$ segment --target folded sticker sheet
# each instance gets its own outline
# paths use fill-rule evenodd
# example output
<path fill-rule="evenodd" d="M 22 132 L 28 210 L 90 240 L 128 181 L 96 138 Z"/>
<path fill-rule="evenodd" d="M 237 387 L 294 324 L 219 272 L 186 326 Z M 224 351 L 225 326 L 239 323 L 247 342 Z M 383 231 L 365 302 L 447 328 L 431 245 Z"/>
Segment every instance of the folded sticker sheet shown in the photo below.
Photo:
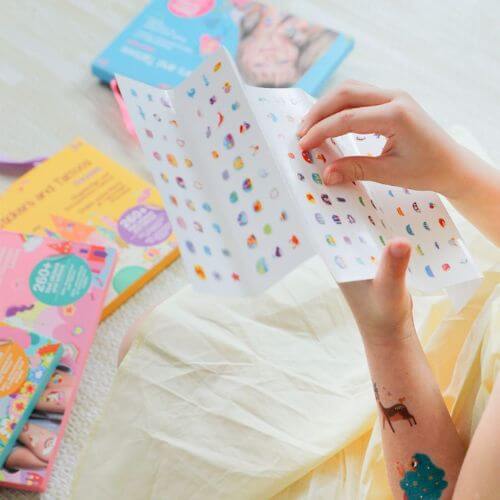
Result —
<path fill-rule="evenodd" d="M 437 194 L 366 182 L 355 182 L 333 187 L 323 186 L 321 171 L 336 157 L 358 154 L 379 154 L 385 138 L 352 134 L 327 141 L 317 150 L 301 151 L 296 134 L 301 119 L 315 101 L 301 89 L 263 89 L 244 85 L 229 54 L 222 49 L 209 58 L 176 89 L 163 90 L 118 75 L 119 86 L 176 233 L 184 263 L 193 284 L 198 290 L 225 295 L 242 295 L 261 292 L 315 253 L 320 254 L 339 283 L 373 278 L 382 249 L 390 238 L 398 235 L 405 236 L 411 241 L 413 249 L 409 272 L 409 282 L 419 290 L 430 291 L 450 287 L 463 290 L 462 283 L 477 280 L 480 276 L 454 224 Z"/>

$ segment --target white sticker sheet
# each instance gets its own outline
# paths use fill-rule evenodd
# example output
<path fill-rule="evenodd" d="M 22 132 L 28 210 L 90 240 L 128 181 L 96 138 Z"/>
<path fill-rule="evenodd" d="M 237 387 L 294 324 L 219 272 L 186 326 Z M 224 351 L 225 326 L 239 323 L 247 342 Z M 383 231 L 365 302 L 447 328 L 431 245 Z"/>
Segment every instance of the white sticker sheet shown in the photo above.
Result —
<path fill-rule="evenodd" d="M 312 255 L 321 255 L 337 281 L 344 282 L 374 278 L 382 249 L 389 239 L 397 235 L 408 237 L 413 247 L 409 273 L 410 284 L 424 291 L 432 291 L 478 279 L 480 275 L 447 211 L 435 193 L 422 192 L 367 182 L 355 182 L 333 187 L 324 186 L 321 176 L 323 168 L 340 156 L 358 154 L 379 154 L 383 148 L 384 138 L 351 134 L 330 140 L 315 151 L 301 151 L 296 134 L 301 120 L 315 100 L 300 89 L 262 89 L 244 85 L 229 54 L 223 48 L 210 57 L 179 86 L 171 90 L 158 89 L 118 75 L 119 87 L 176 234 L 184 263 L 192 283 L 200 291 L 224 295 L 246 295 L 263 291 Z"/>

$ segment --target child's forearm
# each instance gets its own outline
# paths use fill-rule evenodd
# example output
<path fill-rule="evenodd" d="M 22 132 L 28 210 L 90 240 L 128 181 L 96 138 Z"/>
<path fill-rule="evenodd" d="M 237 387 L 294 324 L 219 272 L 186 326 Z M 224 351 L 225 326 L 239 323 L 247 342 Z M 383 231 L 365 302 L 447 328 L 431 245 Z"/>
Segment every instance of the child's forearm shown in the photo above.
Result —
<path fill-rule="evenodd" d="M 408 331 L 394 336 L 392 340 L 382 343 L 373 343 L 365 337 L 365 348 L 372 377 L 380 420 L 383 446 L 389 480 L 395 498 L 451 498 L 464 456 L 464 447 L 457 433 L 413 327 L 407 326 Z"/>
<path fill-rule="evenodd" d="M 465 148 L 460 147 L 452 160 L 459 166 L 456 170 L 458 178 L 455 183 L 455 189 L 448 194 L 449 199 L 457 209 L 485 234 L 493 243 L 500 246 L 500 170 L 494 168 Z"/>

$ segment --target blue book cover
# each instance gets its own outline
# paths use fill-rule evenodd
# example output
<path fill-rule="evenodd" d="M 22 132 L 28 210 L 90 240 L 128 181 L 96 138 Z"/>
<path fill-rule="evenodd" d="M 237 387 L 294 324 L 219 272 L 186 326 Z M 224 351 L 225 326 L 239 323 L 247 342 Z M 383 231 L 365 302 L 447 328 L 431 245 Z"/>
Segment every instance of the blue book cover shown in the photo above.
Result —
<path fill-rule="evenodd" d="M 243 78 L 250 85 L 265 87 L 300 87 L 312 95 L 317 95 L 332 73 L 353 47 L 353 41 L 345 35 L 282 12 L 274 7 L 247 0 L 153 0 L 111 43 L 93 62 L 92 71 L 102 81 L 109 83 L 117 73 L 155 86 L 172 87 L 183 81 L 201 62 L 204 57 L 214 52 L 220 45 L 224 45 L 234 57 Z"/>

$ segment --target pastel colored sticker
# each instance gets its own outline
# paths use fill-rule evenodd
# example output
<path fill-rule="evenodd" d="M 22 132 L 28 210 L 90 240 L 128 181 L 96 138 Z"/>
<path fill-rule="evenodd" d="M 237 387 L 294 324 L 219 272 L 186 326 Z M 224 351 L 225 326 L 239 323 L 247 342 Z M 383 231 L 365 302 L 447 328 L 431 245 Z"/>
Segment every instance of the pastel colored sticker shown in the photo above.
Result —
<path fill-rule="evenodd" d="M 194 268 L 195 273 L 198 278 L 202 280 L 206 280 L 207 277 L 203 268 L 201 265 L 195 265 Z"/>
<path fill-rule="evenodd" d="M 426 265 L 424 269 L 426 273 L 429 277 L 435 277 L 435 276 L 430 266 L 431 265 Z"/>
<path fill-rule="evenodd" d="M 295 154 L 293 152 L 289 152 L 288 155 L 289 158 L 291 159 L 295 159 Z"/>
<path fill-rule="evenodd" d="M 203 233 L 204 232 L 202 224 L 196 221 L 194 223 L 193 221 L 193 226 L 196 231 L 199 232 Z"/>
<path fill-rule="evenodd" d="M 240 281 L 240 277 L 238 273 L 233 272 L 231 275 L 232 280 L 235 281 Z"/>
<path fill-rule="evenodd" d="M 177 141 L 176 142 L 179 147 L 183 148 L 185 145 L 185 141 L 183 139 L 179 138 L 175 140 Z"/>
<path fill-rule="evenodd" d="M 409 224 L 407 224 L 405 228 L 407 232 L 409 235 L 414 236 L 415 234 L 413 229 L 411 225 Z"/>
<path fill-rule="evenodd" d="M 219 153 L 215 150 L 212 151 L 212 156 L 214 159 L 218 159 L 219 157 Z"/>
<path fill-rule="evenodd" d="M 205 211 L 210 213 L 212 210 L 211 206 L 208 202 L 204 202 L 202 205 L 203 210 L 205 210 Z"/>
<path fill-rule="evenodd" d="M 204 75 L 206 74 L 202 75 L 202 79 L 205 86 L 208 87 L 210 83 L 206 75 Z"/>
<path fill-rule="evenodd" d="M 218 62 L 214 65 L 213 70 L 214 73 L 218 72 L 221 68 L 222 67 L 222 63 L 220 61 Z M 212 0 L 212 4 L 214 1 L 215 0 Z"/>
<path fill-rule="evenodd" d="M 155 151 L 152 153 L 154 158 L 159 161 L 161 160 L 161 154 L 156 151 Z"/>
<path fill-rule="evenodd" d="M 189 199 L 187 199 L 185 203 L 186 203 L 187 208 L 192 211 L 196 211 L 196 207 L 193 201 Z"/>
<path fill-rule="evenodd" d="M 187 227 L 186 223 L 183 217 L 179 216 L 180 217 L 177 217 L 176 221 L 179 227 L 183 229 L 186 229 Z"/>
<path fill-rule="evenodd" d="M 249 178 L 247 178 L 243 181 L 242 186 L 243 191 L 248 192 L 250 192 L 253 188 L 253 184 L 251 179 Z"/>
<path fill-rule="evenodd" d="M 419 255 L 423 256 L 424 254 L 424 253 L 420 245 L 418 243 L 416 246 L 416 250 Z"/>
<path fill-rule="evenodd" d="M 171 203 L 175 206 L 178 206 L 178 202 L 176 197 L 174 195 L 170 195 L 170 199 Z"/>
<path fill-rule="evenodd" d="M 325 224 L 325 220 L 322 214 L 320 213 L 315 213 L 314 216 L 316 220 L 319 224 L 323 225 Z"/>
<path fill-rule="evenodd" d="M 269 119 L 270 118 L 275 124 L 278 120 L 278 119 L 276 115 L 272 112 L 267 115 Z"/>
<path fill-rule="evenodd" d="M 347 266 L 344 260 L 341 256 L 337 255 L 334 257 L 334 261 L 337 266 L 342 269 L 346 269 Z"/>
<path fill-rule="evenodd" d="M 233 168 L 237 170 L 239 170 L 243 168 L 244 166 L 244 162 L 241 156 L 238 156 L 234 159 L 233 164 Z"/>
<path fill-rule="evenodd" d="M 348 236 L 344 236 L 343 239 L 346 244 L 351 245 L 352 243 L 352 241 L 350 237 Z"/>
<path fill-rule="evenodd" d="M 188 158 L 185 158 L 184 161 L 184 163 L 187 168 L 191 168 L 193 166 L 193 162 Z"/>
<path fill-rule="evenodd" d="M 253 210 L 256 212 L 260 212 L 262 209 L 262 204 L 260 200 L 256 200 L 253 204 Z"/>
<path fill-rule="evenodd" d="M 256 156 L 256 155 L 259 151 L 260 150 L 260 146 L 258 145 L 252 145 L 249 147 L 251 152 L 252 156 Z"/>
<path fill-rule="evenodd" d="M 167 158 L 168 163 L 173 167 L 177 167 L 178 165 L 177 159 L 176 159 L 175 155 L 171 154 L 167 154 L 166 158 Z"/>
<path fill-rule="evenodd" d="M 228 249 L 224 248 L 221 251 L 222 254 L 226 257 L 230 257 L 231 255 L 230 251 Z"/>
<path fill-rule="evenodd" d="M 195 96 L 196 92 L 195 88 L 190 88 L 187 92 L 188 97 L 193 98 Z"/>
<path fill-rule="evenodd" d="M 401 207 L 397 207 L 397 211 L 396 209 L 398 215 L 403 216 L 404 216 L 404 212 Z"/>
<path fill-rule="evenodd" d="M 422 225 L 423 225 L 424 229 L 427 229 L 425 230 L 429 231 L 431 230 L 429 225 L 427 221 L 424 221 Z"/>
<path fill-rule="evenodd" d="M 353 224 L 355 223 L 355 218 L 350 214 L 349 214 L 346 216 L 348 223 Z"/>
<path fill-rule="evenodd" d="M 201 190 L 203 188 L 203 184 L 199 180 L 195 180 L 193 183 L 193 187 L 198 190 Z"/>
<path fill-rule="evenodd" d="M 264 234 L 269 235 L 272 233 L 272 228 L 270 224 L 266 224 L 263 226 L 263 230 Z"/>
<path fill-rule="evenodd" d="M 224 115 L 222 113 L 218 112 L 217 115 L 217 126 L 220 127 L 224 121 Z"/>
<path fill-rule="evenodd" d="M 229 197 L 229 201 L 234 204 L 235 203 L 238 201 L 238 193 L 237 195 L 236 191 L 234 191 L 230 193 Z"/>
<path fill-rule="evenodd" d="M 450 264 L 446 263 L 442 264 L 442 270 L 446 272 L 450 270 L 451 268 Z"/>
<path fill-rule="evenodd" d="M 247 240 L 247 244 L 248 248 L 252 249 L 256 248 L 257 244 L 257 239 L 255 235 L 253 234 L 252 234 L 248 236 Z"/>
<path fill-rule="evenodd" d="M 212 133 L 211 127 L 209 126 L 207 126 L 205 134 L 206 138 L 209 139 L 211 137 Z"/>
<path fill-rule="evenodd" d="M 238 110 L 240 106 L 239 102 L 235 101 L 233 104 L 232 102 L 231 109 L 234 111 Z"/>
<path fill-rule="evenodd" d="M 312 176 L 313 181 L 317 184 L 322 185 L 323 183 L 321 177 L 318 173 L 313 173 Z"/>
<path fill-rule="evenodd" d="M 217 99 L 215 95 L 209 98 L 209 101 L 210 105 L 214 105 L 217 101 Z"/>
<path fill-rule="evenodd" d="M 185 182 L 182 177 L 176 177 L 176 182 L 179 187 L 183 189 L 187 188 L 186 187 Z"/>
<path fill-rule="evenodd" d="M 300 245 L 300 241 L 298 237 L 296 235 L 292 235 L 289 240 L 289 242 L 293 249 L 294 249 Z"/>
<path fill-rule="evenodd" d="M 325 237 L 325 239 L 328 245 L 332 246 L 336 246 L 336 241 L 334 237 L 331 234 L 327 234 Z"/>
<path fill-rule="evenodd" d="M 241 134 L 245 133 L 250 128 L 250 124 L 246 121 L 241 124 L 239 129 Z"/>
<path fill-rule="evenodd" d="M 192 253 L 194 253 L 196 252 L 194 244 L 190 241 L 188 239 L 185 243 L 186 248 Z"/>
<path fill-rule="evenodd" d="M 223 143 L 225 148 L 227 149 L 231 149 L 234 147 L 235 143 L 232 134 L 227 134 L 224 139 Z"/>
<path fill-rule="evenodd" d="M 222 176 L 223 180 L 227 181 L 230 177 L 230 175 L 228 170 L 224 170 L 222 173 Z"/>
<path fill-rule="evenodd" d="M 279 196 L 279 192 L 277 188 L 272 188 L 269 194 L 269 197 L 272 199 L 277 199 Z"/>
<path fill-rule="evenodd" d="M 306 162 L 311 164 L 313 163 L 313 159 L 311 153 L 308 151 L 303 151 L 302 153 L 302 157 Z"/>
<path fill-rule="evenodd" d="M 203 248 L 204 253 L 208 256 L 211 256 L 212 254 L 212 252 L 209 246 L 207 245 L 206 244 Z"/>
<path fill-rule="evenodd" d="M 153 138 L 153 132 L 150 130 L 149 129 L 145 129 L 146 136 L 150 138 Z"/>
<path fill-rule="evenodd" d="M 169 183 L 169 180 L 167 172 L 162 172 L 161 175 L 162 180 L 166 183 Z"/>
<path fill-rule="evenodd" d="M 288 219 L 288 215 L 286 211 L 281 211 L 280 214 L 280 220 L 282 221 L 286 221 Z"/>
<path fill-rule="evenodd" d="M 216 233 L 220 234 L 221 232 L 221 228 L 219 224 L 218 223 L 214 223 L 213 222 L 212 227 Z"/>
<path fill-rule="evenodd" d="M 268 272 L 268 267 L 266 261 L 262 256 L 256 263 L 256 270 L 258 274 L 264 274 Z"/>
<path fill-rule="evenodd" d="M 237 221 L 238 225 L 243 226 L 247 225 L 248 221 L 248 217 L 246 213 L 243 211 L 239 213 L 237 217 Z"/>
<path fill-rule="evenodd" d="M 190 18 L 194 18 L 202 16 L 212 11 L 215 6 L 216 0 L 198 0 L 194 1 L 190 0 L 169 0 L 167 3 L 168 8 L 172 14 L 179 17 Z"/>
<path fill-rule="evenodd" d="M 212 274 L 212 275 L 216 281 L 221 281 L 222 279 L 222 278 L 221 274 L 217 271 L 213 271 Z"/>
<path fill-rule="evenodd" d="M 224 93 L 229 94 L 231 91 L 232 86 L 230 82 L 226 81 L 223 86 L 222 88 L 224 92 Z"/>

